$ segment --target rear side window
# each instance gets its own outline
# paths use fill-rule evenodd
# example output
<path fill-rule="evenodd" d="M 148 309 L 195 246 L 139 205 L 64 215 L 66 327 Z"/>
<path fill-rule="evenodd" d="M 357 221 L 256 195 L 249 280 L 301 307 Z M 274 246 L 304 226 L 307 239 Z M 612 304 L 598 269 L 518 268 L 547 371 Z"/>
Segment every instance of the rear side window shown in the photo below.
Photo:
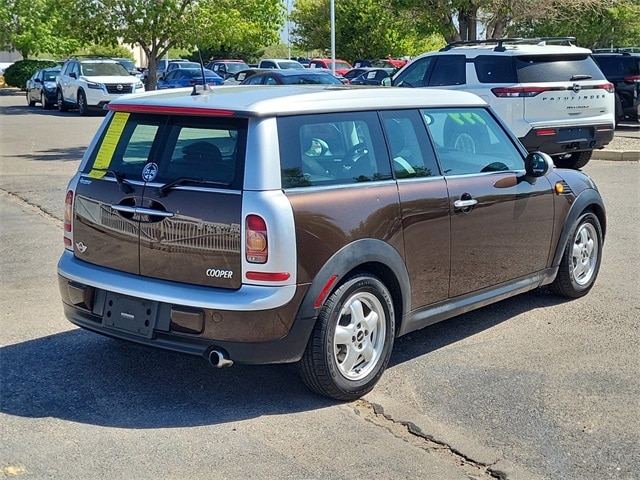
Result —
<path fill-rule="evenodd" d="M 189 117 L 164 115 L 131 114 L 124 112 L 115 112 L 83 171 L 93 178 L 101 178 L 109 173 L 124 179 L 139 181 L 148 180 L 155 183 L 168 183 L 182 178 L 182 185 L 210 185 L 219 188 L 239 189 L 242 185 L 247 125 L 246 119 L 210 118 L 193 119 Z M 143 169 L 150 163 L 155 164 L 155 179 L 143 178 Z"/>
<path fill-rule="evenodd" d="M 480 55 L 474 59 L 474 63 L 478 79 L 480 83 L 506 83 L 510 84 L 517 83 L 517 75 L 512 57 L 503 57 L 495 55 Z"/>
<path fill-rule="evenodd" d="M 338 113 L 284 117 L 278 119 L 278 125 L 281 165 L 282 188 L 348 184 L 391 179 L 391 169 L 381 127 L 376 112 Z"/>
<path fill-rule="evenodd" d="M 577 76 L 588 75 L 594 80 L 604 80 L 605 78 L 603 74 L 593 59 L 587 55 L 537 55 L 535 56 L 520 56 L 515 58 L 515 62 L 519 83 L 526 83 L 555 82 L 564 82 L 571 81 Z"/>

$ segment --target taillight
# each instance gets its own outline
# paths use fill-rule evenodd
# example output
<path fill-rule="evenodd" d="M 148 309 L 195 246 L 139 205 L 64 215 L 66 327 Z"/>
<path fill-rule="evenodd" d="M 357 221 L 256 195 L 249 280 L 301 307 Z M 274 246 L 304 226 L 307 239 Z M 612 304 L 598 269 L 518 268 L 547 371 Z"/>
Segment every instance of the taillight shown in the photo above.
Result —
<path fill-rule="evenodd" d="M 245 222 L 245 229 L 246 251 L 245 253 L 246 261 L 250 263 L 266 263 L 268 256 L 268 239 L 266 223 L 262 217 L 253 214 L 247 216 Z"/>
<path fill-rule="evenodd" d="M 606 84 L 597 85 L 596 88 L 599 89 L 603 89 L 607 91 L 609 93 L 614 93 L 615 89 L 613 83 L 604 83 Z"/>
<path fill-rule="evenodd" d="M 495 88 L 491 89 L 492 93 L 499 98 L 506 98 L 529 97 L 534 97 L 546 91 L 553 90 L 552 88 L 538 87 L 504 87 L 500 88 Z"/>
<path fill-rule="evenodd" d="M 64 242 L 65 248 L 73 250 L 72 237 L 72 229 L 73 207 L 73 197 L 74 195 L 72 190 L 69 190 L 66 195 L 65 201 L 64 224 Z"/>
<path fill-rule="evenodd" d="M 632 76 L 628 76 L 624 77 L 624 81 L 628 83 L 640 83 L 640 75 L 630 75 Z"/>

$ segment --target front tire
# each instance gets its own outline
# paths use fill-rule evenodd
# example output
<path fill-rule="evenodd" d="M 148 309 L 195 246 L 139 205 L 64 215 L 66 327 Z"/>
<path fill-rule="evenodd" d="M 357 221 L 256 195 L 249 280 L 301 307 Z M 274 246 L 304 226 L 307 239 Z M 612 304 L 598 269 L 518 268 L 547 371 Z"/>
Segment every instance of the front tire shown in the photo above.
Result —
<path fill-rule="evenodd" d="M 302 379 L 309 388 L 318 394 L 339 400 L 351 401 L 359 398 L 372 390 L 387 366 L 392 350 L 395 332 L 394 309 L 390 293 L 383 283 L 375 277 L 365 274 L 360 274 L 347 279 L 325 302 L 321 309 L 314 329 L 300 364 Z"/>
<path fill-rule="evenodd" d="M 41 105 L 43 109 L 49 109 L 51 106 L 49 102 L 47 100 L 46 96 L 44 92 L 41 92 L 41 98 L 40 96 Z"/>
<path fill-rule="evenodd" d="M 79 92 L 78 90 L 77 103 L 79 112 L 81 116 L 87 116 L 89 113 L 89 109 L 87 103 L 86 96 L 82 90 L 80 90 Z"/>
<path fill-rule="evenodd" d="M 26 100 L 29 107 L 31 107 L 35 106 L 36 102 L 35 101 L 31 99 L 31 95 L 30 91 L 27 91 L 26 94 Z"/>
<path fill-rule="evenodd" d="M 571 298 L 578 298 L 587 294 L 595 282 L 601 264 L 603 240 L 601 225 L 596 215 L 591 212 L 586 212 L 575 222 L 568 241 L 565 247 L 556 279 L 551 283 L 551 288 L 556 294 Z"/>

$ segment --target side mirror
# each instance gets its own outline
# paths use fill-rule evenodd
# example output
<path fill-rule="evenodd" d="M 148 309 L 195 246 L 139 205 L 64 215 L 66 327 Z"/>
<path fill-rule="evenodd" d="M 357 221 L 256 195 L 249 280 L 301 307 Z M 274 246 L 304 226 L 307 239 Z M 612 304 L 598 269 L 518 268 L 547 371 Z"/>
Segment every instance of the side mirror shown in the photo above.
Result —
<path fill-rule="evenodd" d="M 42 83 L 42 80 L 40 78 L 36 78 L 35 77 L 34 82 L 38 83 Z"/>
<path fill-rule="evenodd" d="M 76 73 L 75 72 L 71 72 L 70 71 L 69 76 L 72 78 L 76 79 L 78 78 Z"/>
<path fill-rule="evenodd" d="M 547 175 L 554 167 L 553 161 L 549 155 L 543 152 L 533 152 L 528 154 L 525 160 L 525 170 L 528 177 L 538 178 Z"/>

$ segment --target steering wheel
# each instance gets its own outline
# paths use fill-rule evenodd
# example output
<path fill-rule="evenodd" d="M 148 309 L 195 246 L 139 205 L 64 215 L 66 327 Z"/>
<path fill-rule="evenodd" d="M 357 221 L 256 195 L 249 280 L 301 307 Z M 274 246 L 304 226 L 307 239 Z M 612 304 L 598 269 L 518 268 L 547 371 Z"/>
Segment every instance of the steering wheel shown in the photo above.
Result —
<path fill-rule="evenodd" d="M 343 161 L 349 164 L 354 164 L 358 162 L 362 158 L 368 154 L 368 150 L 366 144 L 361 142 L 354 145 L 347 150 L 344 155 Z"/>

